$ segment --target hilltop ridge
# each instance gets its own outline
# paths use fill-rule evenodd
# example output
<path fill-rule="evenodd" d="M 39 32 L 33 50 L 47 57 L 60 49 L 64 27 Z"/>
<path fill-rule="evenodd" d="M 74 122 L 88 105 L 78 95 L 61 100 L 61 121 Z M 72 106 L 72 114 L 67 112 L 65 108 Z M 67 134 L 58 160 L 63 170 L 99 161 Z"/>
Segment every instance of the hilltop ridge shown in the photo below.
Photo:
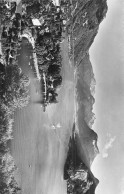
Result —
<path fill-rule="evenodd" d="M 92 65 L 90 61 L 89 48 L 93 43 L 96 36 L 98 32 L 100 24 L 106 15 L 107 11 L 107 0 L 87 0 L 83 1 L 79 0 L 72 0 L 72 11 L 70 14 L 70 19 L 68 23 L 67 29 L 69 38 L 69 52 L 70 58 L 73 62 L 76 70 L 77 76 L 76 91 L 77 111 L 76 109 L 77 115 L 77 120 L 75 124 L 78 131 L 74 129 L 75 136 L 71 135 L 74 142 L 72 146 L 72 140 L 69 146 L 69 150 L 68 154 L 71 152 L 72 147 L 75 147 L 76 151 L 75 154 L 68 155 L 66 163 L 65 168 L 65 173 L 66 171 L 70 172 L 67 166 L 69 165 L 68 160 L 69 155 L 71 160 L 75 160 L 74 158 L 78 156 L 77 160 L 79 161 L 78 170 L 83 170 L 88 173 L 88 179 L 81 183 L 77 187 L 70 186 L 71 184 L 73 185 L 71 177 L 68 180 L 68 193 L 71 193 L 71 191 L 78 193 L 95 194 L 95 189 L 99 182 L 99 180 L 95 177 L 91 171 L 91 166 L 95 158 L 99 152 L 98 145 L 97 147 L 98 136 L 96 132 L 92 129 L 93 123 L 94 125 L 95 116 L 93 112 L 93 105 L 95 102 L 94 94 L 95 90 L 95 79 Z M 75 186 L 79 181 L 79 176 L 75 181 Z M 74 168 L 73 170 L 77 172 L 77 169 L 71 164 Z M 85 190 L 84 187 L 84 182 L 85 184 Z"/>

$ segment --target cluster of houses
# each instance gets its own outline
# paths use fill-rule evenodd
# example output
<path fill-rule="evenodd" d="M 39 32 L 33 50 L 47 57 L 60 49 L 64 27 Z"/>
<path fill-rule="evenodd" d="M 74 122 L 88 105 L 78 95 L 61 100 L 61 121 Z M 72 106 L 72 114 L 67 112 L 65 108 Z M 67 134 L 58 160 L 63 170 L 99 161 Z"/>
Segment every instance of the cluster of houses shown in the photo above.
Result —
<path fill-rule="evenodd" d="M 53 103 L 57 103 L 57 95 L 58 97 L 57 90 L 58 86 L 60 86 L 62 82 L 61 70 L 62 64 L 61 54 L 60 43 L 63 41 L 64 37 L 63 35 L 66 29 L 66 16 L 64 11 L 64 7 L 68 6 L 65 0 L 62 5 L 63 6 L 57 5 L 56 5 L 51 1 L 40 2 L 38 1 L 33 1 L 32 3 L 25 0 L 26 1 L 22 1 L 23 3 L 22 17 L 25 17 L 25 21 L 28 21 L 28 27 L 29 27 L 33 37 L 35 40 L 35 50 L 37 58 L 39 71 L 41 76 L 41 83 L 43 94 L 43 101 L 40 102 L 43 104 L 45 108 L 47 104 Z"/>
<path fill-rule="evenodd" d="M 16 2 L 13 2 L 9 3 L 5 1 L 4 0 L 3 6 L 5 13 L 3 17 L 5 17 L 3 21 L 2 22 L 2 29 L 1 38 L 2 50 L 4 57 L 5 61 L 5 65 L 10 65 L 14 64 L 17 59 L 17 49 L 20 48 L 21 40 L 21 18 L 19 13 L 16 13 Z M 8 16 L 9 13 L 9 18 Z"/>
<path fill-rule="evenodd" d="M 56 98 L 58 96 L 57 92 L 57 87 L 61 85 L 62 81 L 61 70 L 62 64 L 60 44 L 64 39 L 64 33 L 66 29 L 66 17 L 65 10 L 69 5 L 68 1 L 62 0 L 57 4 L 51 0 L 45 0 L 32 1 L 22 0 L 22 8 L 21 13 L 17 13 L 17 7 L 16 2 L 10 2 L 4 1 L 4 5 L 7 15 L 9 12 L 10 21 L 9 25 L 4 24 L 2 31 L 2 45 L 5 57 L 6 65 L 13 64 L 17 59 L 18 49 L 20 49 L 22 37 L 23 33 L 27 30 L 31 33 L 35 41 L 35 51 L 37 58 L 39 71 L 41 75 L 41 83 L 43 91 L 44 99 L 44 104 L 54 103 L 58 102 Z M 34 53 L 34 48 L 33 51 Z"/>
<path fill-rule="evenodd" d="M 62 61 L 60 52 L 61 52 L 60 47 L 60 43 L 61 43 L 63 38 L 62 36 L 64 24 L 63 23 L 62 15 L 61 10 L 56 7 L 52 3 L 52 8 L 51 6 L 52 11 L 48 10 L 49 9 L 44 10 L 42 16 L 40 16 L 40 20 L 42 17 L 42 25 L 37 26 L 35 29 L 35 34 L 34 32 L 35 38 L 35 46 L 38 63 L 39 70 L 43 78 L 44 79 L 41 79 L 44 98 L 43 104 L 46 106 L 48 104 L 52 103 L 56 103 L 58 102 L 57 97 L 58 95 L 56 90 L 58 86 L 60 86 L 62 82 L 61 69 L 62 65 Z M 36 22 L 36 20 L 33 21 Z"/>

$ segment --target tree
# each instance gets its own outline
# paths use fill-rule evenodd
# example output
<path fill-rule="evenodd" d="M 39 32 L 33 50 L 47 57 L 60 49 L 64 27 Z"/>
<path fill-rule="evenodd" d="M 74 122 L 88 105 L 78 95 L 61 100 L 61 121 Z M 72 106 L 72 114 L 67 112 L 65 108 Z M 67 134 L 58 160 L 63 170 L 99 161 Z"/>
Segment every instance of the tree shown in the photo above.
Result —
<path fill-rule="evenodd" d="M 32 16 L 30 15 L 34 14 L 32 15 L 39 13 L 40 11 L 40 3 L 36 1 L 31 5 L 26 7 L 27 16 L 28 15 Z"/>
<path fill-rule="evenodd" d="M 48 75 L 50 75 L 55 76 L 60 74 L 61 68 L 59 65 L 53 64 L 55 65 L 50 65 L 48 69 Z"/>

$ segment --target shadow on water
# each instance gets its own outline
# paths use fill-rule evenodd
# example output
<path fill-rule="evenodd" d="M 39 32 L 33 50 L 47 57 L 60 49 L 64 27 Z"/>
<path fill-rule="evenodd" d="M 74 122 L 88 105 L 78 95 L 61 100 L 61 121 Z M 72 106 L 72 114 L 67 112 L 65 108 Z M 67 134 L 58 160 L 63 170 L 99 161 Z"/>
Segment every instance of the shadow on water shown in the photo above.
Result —
<path fill-rule="evenodd" d="M 99 181 L 97 178 L 95 178 L 89 166 L 87 166 L 86 158 L 85 157 L 85 152 L 83 153 L 80 152 L 81 146 L 80 139 L 79 135 L 75 133 L 75 124 L 73 124 L 72 135 L 70 138 L 69 144 L 68 147 L 68 152 L 66 160 L 64 167 L 64 178 L 67 182 L 67 190 L 69 194 L 72 193 L 81 193 L 94 194 L 95 192 L 96 186 L 98 185 Z M 83 175 L 87 175 L 85 179 L 81 178 L 81 175 L 78 175 L 82 172 Z M 82 192 L 85 191 L 87 192 Z"/>
<path fill-rule="evenodd" d="M 70 138 L 68 148 L 68 152 L 66 162 L 64 168 L 64 178 L 66 181 L 69 177 L 69 176 L 68 172 L 70 168 L 74 170 L 72 171 L 76 171 L 82 163 L 82 160 L 79 153 L 80 153 L 79 150 L 77 143 L 77 140 L 74 133 L 75 128 L 75 124 L 73 124 L 72 136 Z M 84 163 L 83 166 L 85 168 L 86 168 Z"/>

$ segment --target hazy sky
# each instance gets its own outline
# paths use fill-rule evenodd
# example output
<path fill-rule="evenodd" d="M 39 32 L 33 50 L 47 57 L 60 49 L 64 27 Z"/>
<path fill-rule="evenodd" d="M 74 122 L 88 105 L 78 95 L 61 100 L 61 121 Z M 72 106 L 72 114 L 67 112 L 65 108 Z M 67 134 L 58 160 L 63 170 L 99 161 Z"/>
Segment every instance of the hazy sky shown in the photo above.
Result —
<path fill-rule="evenodd" d="M 100 182 L 99 186 L 97 187 L 96 194 L 124 194 L 124 0 L 108 0 L 108 10 L 107 15 L 103 22 L 101 23 L 98 34 L 90 50 L 90 56 L 93 67 L 97 85 L 96 86 L 96 94 L 95 96 L 96 102 L 94 106 L 94 111 L 96 114 L 96 121 L 93 128 L 98 133 L 99 139 L 98 145 L 100 149 L 100 154 L 95 160 L 93 164 L 92 169 L 96 177 L 99 178 Z"/>

